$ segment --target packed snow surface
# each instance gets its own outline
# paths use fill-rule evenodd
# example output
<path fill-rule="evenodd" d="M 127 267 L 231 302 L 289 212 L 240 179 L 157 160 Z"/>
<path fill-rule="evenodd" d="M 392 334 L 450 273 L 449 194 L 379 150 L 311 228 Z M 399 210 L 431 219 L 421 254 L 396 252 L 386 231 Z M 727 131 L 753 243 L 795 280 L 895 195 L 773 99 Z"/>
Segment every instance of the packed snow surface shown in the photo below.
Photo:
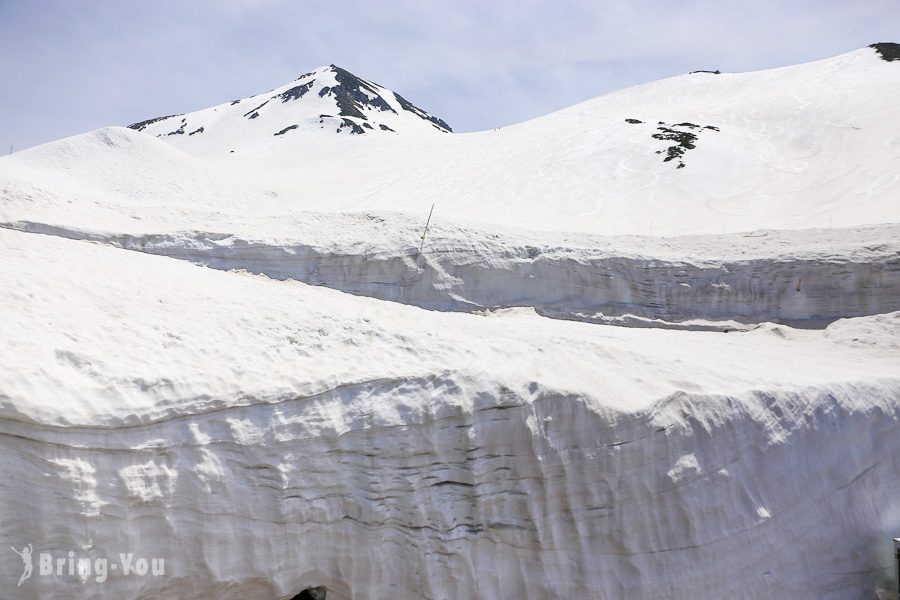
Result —
<path fill-rule="evenodd" d="M 695 73 L 618 92 L 533 121 L 500 130 L 463 135 L 389 90 L 331 65 L 267 93 L 190 113 L 91 132 L 0 158 L 0 444 L 6 477 L 0 479 L 0 536 L 9 545 L 51 555 L 115 559 L 120 552 L 165 559 L 165 576 L 39 574 L 16 586 L 23 561 L 10 551 L 0 554 L 4 598 L 292 598 L 303 590 L 325 588 L 328 600 L 508 598 L 862 598 L 895 588 L 891 538 L 900 536 L 900 266 L 900 63 L 885 44 L 816 63 L 748 74 Z"/>

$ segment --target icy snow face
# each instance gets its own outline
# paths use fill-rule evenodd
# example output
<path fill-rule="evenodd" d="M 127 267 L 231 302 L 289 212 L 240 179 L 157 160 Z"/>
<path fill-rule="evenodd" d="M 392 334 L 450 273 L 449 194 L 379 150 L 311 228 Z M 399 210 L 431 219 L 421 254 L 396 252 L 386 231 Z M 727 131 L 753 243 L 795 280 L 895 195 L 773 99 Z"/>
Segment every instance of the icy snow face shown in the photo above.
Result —
<path fill-rule="evenodd" d="M 71 548 L 100 556 L 122 550 L 166 559 L 166 577 L 112 577 L 103 585 L 65 577 L 34 578 L 27 587 L 6 589 L 9 598 L 290 598 L 301 590 L 324 585 L 330 598 L 666 598 L 858 598 L 892 576 L 888 541 L 900 525 L 900 385 L 896 365 L 900 314 L 843 321 L 819 332 L 770 326 L 731 334 L 616 328 L 551 320 L 517 311 L 493 318 L 416 309 L 305 285 L 207 269 L 176 260 L 47 236 L 0 230 L 0 253 L 10 261 L 0 272 L 0 298 L 6 326 L 0 329 L 0 444 L 7 476 L 0 480 L 0 535 L 20 547 L 31 541 L 37 551 Z M 7 552 L 4 573 L 18 573 L 19 558 Z"/>
<path fill-rule="evenodd" d="M 588 238 L 560 241 L 435 226 L 424 254 L 410 243 L 417 238 L 417 224 L 394 217 L 389 220 L 372 214 L 359 217 L 305 214 L 282 218 L 279 223 L 291 229 L 290 237 L 275 241 L 193 230 L 150 234 L 115 234 L 28 222 L 0 222 L 0 227 L 105 243 L 119 248 L 176 258 L 222 270 L 244 270 L 278 279 L 291 279 L 353 293 L 433 309 L 472 312 L 527 306 L 548 317 L 645 327 L 732 330 L 771 320 L 821 328 L 834 319 L 900 310 L 900 242 L 870 245 L 872 238 L 900 239 L 900 226 L 804 232 L 761 232 L 746 236 L 714 236 L 669 239 L 665 245 L 652 238 Z M 354 239 L 367 239 L 367 245 L 334 239 L 352 231 Z"/>
<path fill-rule="evenodd" d="M 377 84 L 364 80 L 337 66 L 331 65 L 305 74 L 293 82 L 263 94 L 186 114 L 154 118 L 132 124 L 130 128 L 155 136 L 169 139 L 178 146 L 182 137 L 201 145 L 217 144 L 220 150 L 228 151 L 247 147 L 251 140 L 264 146 L 271 143 L 274 136 L 302 136 L 304 131 L 319 130 L 350 134 L 422 132 L 451 132 L 449 124 L 413 105 L 404 98 Z"/>

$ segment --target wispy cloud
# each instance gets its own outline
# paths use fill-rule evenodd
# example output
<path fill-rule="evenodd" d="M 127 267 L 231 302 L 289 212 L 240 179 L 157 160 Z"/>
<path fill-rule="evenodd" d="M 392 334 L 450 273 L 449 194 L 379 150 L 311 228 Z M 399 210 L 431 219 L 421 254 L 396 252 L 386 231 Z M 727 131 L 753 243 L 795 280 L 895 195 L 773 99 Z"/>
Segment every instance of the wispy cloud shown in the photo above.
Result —
<path fill-rule="evenodd" d="M 0 142 L 22 147 L 106 125 L 126 123 L 156 115 L 187 111 L 272 88 L 314 67 L 333 62 L 395 90 L 450 122 L 459 131 L 482 129 L 523 121 L 618 88 L 700 68 L 752 70 L 822 58 L 892 38 L 900 28 L 896 0 L 815 0 L 736 2 L 637 0 L 582 1 L 480 0 L 362 2 L 343 0 L 211 0 L 146 2 L 134 0 L 0 0 Z"/>

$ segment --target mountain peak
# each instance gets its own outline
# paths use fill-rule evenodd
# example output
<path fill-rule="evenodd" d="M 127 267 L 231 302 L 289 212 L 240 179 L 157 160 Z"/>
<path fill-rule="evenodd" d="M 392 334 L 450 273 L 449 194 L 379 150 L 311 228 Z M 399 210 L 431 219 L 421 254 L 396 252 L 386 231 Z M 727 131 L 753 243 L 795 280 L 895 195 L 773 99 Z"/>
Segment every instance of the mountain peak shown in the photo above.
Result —
<path fill-rule="evenodd" d="M 268 140 L 265 145 L 273 143 L 272 138 L 296 137 L 299 131 L 321 130 L 354 135 L 367 134 L 395 134 L 416 131 L 420 132 L 445 133 L 453 131 L 446 122 L 417 107 L 401 96 L 375 83 L 358 77 L 344 68 L 331 64 L 304 74 L 290 83 L 261 94 L 191 113 L 152 118 L 129 125 L 133 129 L 187 146 L 208 145 L 214 140 L 220 149 L 228 151 L 247 145 L 259 146 L 262 139 Z"/>

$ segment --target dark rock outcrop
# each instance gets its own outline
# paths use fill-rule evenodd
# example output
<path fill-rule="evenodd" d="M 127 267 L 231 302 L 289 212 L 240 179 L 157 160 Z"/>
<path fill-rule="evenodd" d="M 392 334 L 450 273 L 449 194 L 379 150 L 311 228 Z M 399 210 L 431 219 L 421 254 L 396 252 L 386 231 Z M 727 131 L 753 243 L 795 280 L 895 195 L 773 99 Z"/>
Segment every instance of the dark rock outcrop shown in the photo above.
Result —
<path fill-rule="evenodd" d="M 883 42 L 872 44 L 868 47 L 875 49 L 882 59 L 889 62 L 895 61 L 900 61 L 900 44 L 891 42 Z"/>

